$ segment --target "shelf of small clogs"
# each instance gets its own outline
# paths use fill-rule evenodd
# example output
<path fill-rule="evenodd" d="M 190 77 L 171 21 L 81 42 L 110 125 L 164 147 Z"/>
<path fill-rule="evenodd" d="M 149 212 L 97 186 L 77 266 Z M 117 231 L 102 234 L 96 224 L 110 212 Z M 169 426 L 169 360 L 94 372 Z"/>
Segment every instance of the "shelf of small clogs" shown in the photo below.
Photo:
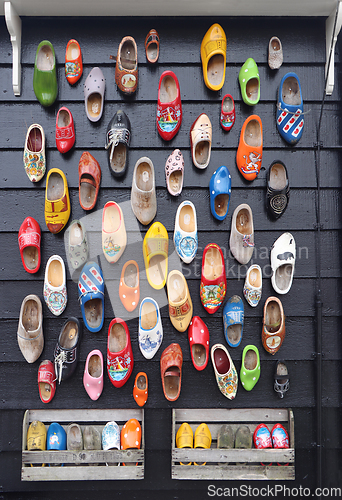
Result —
<path fill-rule="evenodd" d="M 131 480 L 144 479 L 144 409 L 92 409 L 82 410 L 78 409 L 62 410 L 46 410 L 26 410 L 23 420 L 22 461 L 21 477 L 22 481 L 109 480 Z M 27 432 L 30 424 L 35 420 L 43 422 L 47 428 L 53 422 L 58 422 L 66 429 L 69 423 L 78 423 L 83 432 L 85 425 L 94 425 L 101 433 L 106 423 L 113 420 L 118 423 L 120 430 L 126 421 L 134 417 L 141 423 L 142 437 L 140 449 L 132 450 L 83 450 L 78 452 L 72 451 L 27 451 Z M 122 466 L 123 462 L 130 466 Z"/>
<path fill-rule="evenodd" d="M 173 409 L 172 418 L 172 479 L 209 480 L 295 480 L 294 417 L 291 409 L 250 408 L 252 409 Z M 217 448 L 217 437 L 220 427 L 224 424 L 230 424 L 234 432 L 241 425 L 248 425 L 252 434 L 259 423 L 264 423 L 269 427 L 280 422 L 288 432 L 290 440 L 290 447 L 286 449 L 254 449 L 221 449 Z M 208 425 L 212 438 L 211 449 L 176 448 L 176 434 L 182 422 L 187 422 L 195 434 L 195 430 L 200 423 L 204 422 Z M 191 462 L 191 465 L 181 465 L 180 461 L 184 464 Z M 206 465 L 194 465 L 194 461 L 199 464 L 204 463 Z"/>

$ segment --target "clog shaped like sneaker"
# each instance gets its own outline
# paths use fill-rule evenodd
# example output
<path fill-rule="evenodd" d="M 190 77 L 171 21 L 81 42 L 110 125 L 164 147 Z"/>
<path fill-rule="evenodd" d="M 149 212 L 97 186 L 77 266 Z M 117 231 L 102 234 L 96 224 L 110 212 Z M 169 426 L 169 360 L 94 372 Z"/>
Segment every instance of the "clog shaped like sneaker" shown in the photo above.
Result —
<path fill-rule="evenodd" d="M 115 421 L 111 421 L 106 424 L 103 429 L 102 434 L 102 446 L 103 450 L 115 449 L 119 450 L 120 448 L 120 430 L 118 425 Z"/>
<path fill-rule="evenodd" d="M 82 55 L 80 46 L 76 39 L 70 39 L 67 44 L 65 58 L 65 75 L 68 82 L 72 85 L 76 83 L 80 78 L 82 76 L 83 70 Z"/>
<path fill-rule="evenodd" d="M 201 47 L 201 57 L 204 81 L 206 86 L 211 90 L 217 91 L 221 89 L 225 81 L 226 59 L 226 54 L 227 42 L 225 33 L 223 29 L 219 24 L 215 23 L 209 29 L 202 40 Z"/>
<path fill-rule="evenodd" d="M 240 380 L 245 390 L 251 391 L 258 381 L 260 377 L 260 361 L 259 352 L 256 346 L 252 345 L 247 345 L 244 349 L 242 355 L 242 360 L 240 372 Z"/>
<path fill-rule="evenodd" d="M 209 358 L 209 331 L 206 325 L 202 319 L 198 316 L 194 316 L 190 322 L 188 329 L 188 337 L 189 343 L 192 362 L 194 366 L 198 371 L 202 371 L 207 365 Z"/>
<path fill-rule="evenodd" d="M 270 258 L 272 271 L 271 282 L 275 291 L 280 294 L 285 294 L 291 289 L 294 274 L 296 255 L 296 246 L 294 237 L 291 233 L 285 232 L 276 240 L 271 248 Z"/>
<path fill-rule="evenodd" d="M 75 371 L 78 363 L 80 348 L 80 344 L 82 336 L 82 324 L 76 317 L 70 317 L 63 323 L 54 351 L 54 361 L 56 377 L 58 380 L 59 384 L 63 381 L 71 377 Z"/>
<path fill-rule="evenodd" d="M 119 296 L 122 303 L 127 311 L 132 312 L 137 306 L 139 302 L 140 296 L 140 291 L 139 268 L 137 262 L 133 260 L 128 260 L 124 265 L 122 269 L 120 280 L 119 291 Z"/>
<path fill-rule="evenodd" d="M 147 279 L 150 285 L 157 290 L 163 288 L 166 282 L 168 269 L 168 234 L 164 226 L 160 222 L 156 222 L 151 225 L 146 234 L 143 241 L 143 254 Z"/>
<path fill-rule="evenodd" d="M 208 313 L 212 314 L 216 312 L 222 303 L 225 297 L 227 286 L 227 284 L 224 257 L 221 249 L 216 243 L 210 243 L 205 248 L 203 252 L 202 263 L 202 270 L 200 288 L 200 296 L 202 304 Z"/>
<path fill-rule="evenodd" d="M 262 272 L 260 266 L 256 264 L 250 266 L 247 272 L 244 285 L 243 292 L 245 298 L 249 305 L 253 307 L 257 306 L 261 298 L 262 288 Z"/>
<path fill-rule="evenodd" d="M 144 406 L 148 398 L 148 378 L 146 373 L 144 372 L 139 372 L 136 376 L 134 385 L 133 390 L 133 397 L 136 402 L 140 407 Z"/>
<path fill-rule="evenodd" d="M 300 139 L 303 133 L 304 126 L 303 105 L 303 101 L 300 82 L 298 76 L 294 73 L 287 73 L 282 79 L 279 87 L 277 108 L 276 115 L 277 129 L 284 140 L 288 143 L 292 145 L 296 144 Z"/>
<path fill-rule="evenodd" d="M 196 210 L 194 204 L 190 201 L 183 201 L 178 207 L 175 219 L 175 225 L 173 238 L 176 251 L 179 257 L 187 264 L 193 260 L 197 252 L 198 247 L 197 224 Z"/>
<path fill-rule="evenodd" d="M 167 70 L 162 73 L 159 82 L 158 94 L 157 115 L 156 120 L 158 133 L 164 140 L 169 141 L 176 135 L 180 128 L 182 120 L 182 107 L 179 83 L 177 77 L 173 71 Z"/>
<path fill-rule="evenodd" d="M 108 163 L 111 174 L 116 178 L 120 178 L 126 173 L 128 165 L 128 154 L 131 137 L 131 124 L 129 119 L 123 110 L 118 110 L 109 123 L 107 128 L 105 148 L 108 152 Z"/>
<path fill-rule="evenodd" d="M 101 330 L 104 320 L 104 281 L 102 272 L 97 263 L 91 261 L 86 263 L 81 272 L 78 284 L 78 292 L 84 324 L 88 330 L 95 333 Z"/>
<path fill-rule="evenodd" d="M 46 107 L 51 106 L 55 101 L 57 96 L 58 90 L 55 52 L 52 44 L 48 40 L 44 40 L 38 44 L 35 58 L 33 80 L 33 90 L 39 102 Z"/>
<path fill-rule="evenodd" d="M 102 221 L 102 246 L 105 257 L 109 263 L 113 263 L 117 262 L 125 250 L 127 242 L 127 236 L 123 213 L 120 206 L 116 203 L 112 201 L 108 201 L 103 208 Z"/>
<path fill-rule="evenodd" d="M 139 347 L 141 352 L 146 359 L 151 359 L 157 352 L 163 340 L 163 329 L 160 314 L 159 307 L 156 301 L 153 298 L 147 297 L 142 300 L 140 305 L 139 318 Z"/>
<path fill-rule="evenodd" d="M 65 430 L 60 424 L 56 422 L 52 422 L 49 426 L 47 433 L 47 450 L 67 450 L 67 435 Z"/>
<path fill-rule="evenodd" d="M 181 449 L 184 448 L 193 448 L 193 432 L 190 426 L 187 422 L 183 422 L 179 428 L 176 435 L 176 447 Z M 191 462 L 185 464 L 181 462 L 180 461 L 180 465 L 191 465 Z"/>
<path fill-rule="evenodd" d="M 40 363 L 38 371 L 38 382 L 39 394 L 40 398 L 43 403 L 49 403 L 53 398 L 55 394 L 56 388 L 56 376 L 54 366 L 52 362 L 48 360 L 45 360 Z"/>
<path fill-rule="evenodd" d="M 130 334 L 126 323 L 120 318 L 114 318 L 111 322 L 108 329 L 107 356 L 107 371 L 110 380 L 115 387 L 121 387 L 126 383 L 132 372 L 134 364 L 133 353 L 131 345 Z"/>
<path fill-rule="evenodd" d="M 54 315 L 59 316 L 65 309 L 67 302 L 66 273 L 63 259 L 57 255 L 52 255 L 49 259 L 46 265 L 45 273 L 43 295 L 44 293 L 44 299 L 49 309 Z"/>
<path fill-rule="evenodd" d="M 87 393 L 92 400 L 95 401 L 99 398 L 102 392 L 103 388 L 103 356 L 101 352 L 97 349 L 91 351 L 88 355 L 86 360 L 83 378 L 83 384 Z"/>
<path fill-rule="evenodd" d="M 204 169 L 209 165 L 211 155 L 212 135 L 212 125 L 210 120 L 207 114 L 201 113 L 191 126 L 190 131 L 190 144 L 192 156 L 193 163 L 197 168 Z"/>
<path fill-rule="evenodd" d="M 228 213 L 231 193 L 231 176 L 229 171 L 226 166 L 221 166 L 213 173 L 209 183 L 210 201 L 210 206 L 212 215 L 218 220 L 224 220 Z"/>
<path fill-rule="evenodd" d="M 37 182 L 41 180 L 45 174 L 46 168 L 45 143 L 45 135 L 43 127 L 38 124 L 32 124 L 28 129 L 25 142 L 23 158 L 25 171 L 28 177 L 31 182 Z"/>
<path fill-rule="evenodd" d="M 56 145 L 59 152 L 64 153 L 68 152 L 73 146 L 75 142 L 75 132 L 73 116 L 68 108 L 63 107 L 58 110 L 56 121 Z"/>
<path fill-rule="evenodd" d="M 255 179 L 259 174 L 262 162 L 263 148 L 263 132 L 261 118 L 257 115 L 250 115 L 245 121 L 241 130 L 239 144 L 236 155 L 236 163 L 239 170 L 242 175 L 246 180 L 251 181 Z"/>
<path fill-rule="evenodd" d="M 18 241 L 21 258 L 25 270 L 29 273 L 35 273 L 39 270 L 41 262 L 41 230 L 39 224 L 33 217 L 26 217 L 20 227 L 18 235 Z"/>
<path fill-rule="evenodd" d="M 100 68 L 95 66 L 90 72 L 87 77 L 84 86 L 84 94 L 86 115 L 90 121 L 95 122 L 99 121 L 102 117 L 104 106 L 105 82 L 105 78 Z"/>
<path fill-rule="evenodd" d="M 230 347 L 237 347 L 241 342 L 243 333 L 244 315 L 244 308 L 242 298 L 234 294 L 227 302 L 224 307 L 223 312 L 223 318 L 225 339 Z"/>
<path fill-rule="evenodd" d="M 239 75 L 239 81 L 241 92 L 242 97 L 245 104 L 252 106 L 258 103 L 260 98 L 260 82 L 259 71 L 255 61 L 251 58 L 248 58 L 243 65 L 240 70 Z"/>
<path fill-rule="evenodd" d="M 232 401 L 235 397 L 237 392 L 238 384 L 238 377 L 236 369 L 228 351 L 223 344 L 215 344 L 211 349 L 211 358 L 214 371 L 218 387 L 223 395 Z"/>
<path fill-rule="evenodd" d="M 191 320 L 193 311 L 193 306 L 187 282 L 183 274 L 179 270 L 174 270 L 169 273 L 167 281 L 167 288 L 169 307 L 169 316 L 172 324 L 178 331 L 183 332 L 187 329 Z"/>
<path fill-rule="evenodd" d="M 48 173 L 46 182 L 45 201 L 45 220 L 48 230 L 55 234 L 61 231 L 65 226 L 69 220 L 71 208 L 68 187 L 67 180 L 64 172 L 57 168 L 51 168 Z"/>

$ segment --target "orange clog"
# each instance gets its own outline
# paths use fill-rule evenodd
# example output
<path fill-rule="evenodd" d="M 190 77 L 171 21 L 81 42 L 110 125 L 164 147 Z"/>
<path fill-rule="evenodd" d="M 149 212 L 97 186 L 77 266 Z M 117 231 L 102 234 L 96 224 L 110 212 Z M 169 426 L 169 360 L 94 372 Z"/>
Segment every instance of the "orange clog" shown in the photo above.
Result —
<path fill-rule="evenodd" d="M 137 419 L 134 418 L 127 421 L 124 425 L 121 430 L 121 450 L 134 449 L 141 449 L 141 441 L 142 435 L 141 426 Z M 135 465 L 132 463 L 126 463 L 129 465 Z M 124 466 L 127 465 L 123 463 Z M 135 464 L 138 465 L 138 463 Z"/>
<path fill-rule="evenodd" d="M 140 407 L 144 406 L 147 400 L 148 396 L 148 381 L 147 374 L 144 372 L 139 372 L 136 376 L 133 389 L 133 397 L 136 402 Z"/>
<path fill-rule="evenodd" d="M 119 296 L 122 303 L 127 311 L 132 312 L 137 306 L 139 302 L 140 297 L 139 274 L 139 268 L 137 262 L 133 260 L 128 260 L 124 265 L 122 269 L 120 280 L 119 291 Z"/>
<path fill-rule="evenodd" d="M 79 43 L 74 39 L 70 39 L 67 44 L 65 59 L 65 74 L 68 81 L 71 85 L 77 82 L 80 78 L 82 74 L 83 70 L 82 56 L 81 49 Z"/>
<path fill-rule="evenodd" d="M 237 166 L 242 175 L 248 180 L 251 181 L 255 179 L 259 173 L 261 167 L 263 146 L 262 127 L 262 123 L 260 117 L 257 115 L 250 115 L 245 121 L 242 127 L 241 131 L 239 144 L 236 156 L 236 160 Z"/>

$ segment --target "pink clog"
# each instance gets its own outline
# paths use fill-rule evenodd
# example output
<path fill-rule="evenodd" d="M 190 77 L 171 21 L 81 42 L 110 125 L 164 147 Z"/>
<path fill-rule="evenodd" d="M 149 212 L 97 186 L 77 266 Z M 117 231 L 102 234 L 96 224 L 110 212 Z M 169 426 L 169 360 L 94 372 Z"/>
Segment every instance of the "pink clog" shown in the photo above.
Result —
<path fill-rule="evenodd" d="M 95 349 L 89 353 L 86 360 L 84 374 L 83 379 L 83 383 L 86 391 L 91 399 L 95 401 L 99 398 L 102 392 L 103 388 L 103 356 L 100 350 Z"/>

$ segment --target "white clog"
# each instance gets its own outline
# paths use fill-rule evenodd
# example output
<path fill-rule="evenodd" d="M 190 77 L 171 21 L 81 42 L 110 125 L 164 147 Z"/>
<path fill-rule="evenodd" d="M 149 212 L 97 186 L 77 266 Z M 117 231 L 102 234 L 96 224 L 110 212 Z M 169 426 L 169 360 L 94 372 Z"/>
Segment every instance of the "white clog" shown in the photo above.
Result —
<path fill-rule="evenodd" d="M 247 272 L 244 285 L 243 292 L 244 296 L 246 300 L 252 307 L 256 307 L 261 299 L 262 287 L 262 272 L 260 266 L 256 264 L 250 266 Z"/>
<path fill-rule="evenodd" d="M 176 251 L 179 257 L 188 265 L 194 258 L 197 252 L 198 247 L 197 224 L 196 210 L 195 207 L 191 201 L 183 201 L 178 207 L 175 219 L 175 225 L 173 238 Z"/>
<path fill-rule="evenodd" d="M 43 295 L 44 293 L 44 299 L 49 309 L 54 315 L 59 316 L 65 309 L 67 302 L 66 273 L 63 259 L 58 255 L 52 255 L 49 259 L 46 265 Z"/>
<path fill-rule="evenodd" d="M 160 314 L 159 307 L 156 301 L 153 298 L 147 297 L 142 300 L 140 305 L 139 318 L 139 346 L 143 356 L 147 359 L 151 359 L 157 352 L 163 340 L 163 329 Z"/>
<path fill-rule="evenodd" d="M 230 241 L 229 243 L 231 252 L 237 261 L 243 264 L 247 264 L 252 257 L 254 248 L 254 231 L 252 210 L 248 204 L 240 204 L 234 211 L 232 219 L 230 237 Z"/>
<path fill-rule="evenodd" d="M 294 238 L 291 233 L 286 232 L 281 235 L 274 243 L 271 249 L 271 256 L 270 254 L 271 261 L 272 275 L 271 279 L 272 285 L 275 291 L 280 294 L 286 294 L 290 289 L 292 284 L 295 266 L 296 254 L 296 247 Z"/>

